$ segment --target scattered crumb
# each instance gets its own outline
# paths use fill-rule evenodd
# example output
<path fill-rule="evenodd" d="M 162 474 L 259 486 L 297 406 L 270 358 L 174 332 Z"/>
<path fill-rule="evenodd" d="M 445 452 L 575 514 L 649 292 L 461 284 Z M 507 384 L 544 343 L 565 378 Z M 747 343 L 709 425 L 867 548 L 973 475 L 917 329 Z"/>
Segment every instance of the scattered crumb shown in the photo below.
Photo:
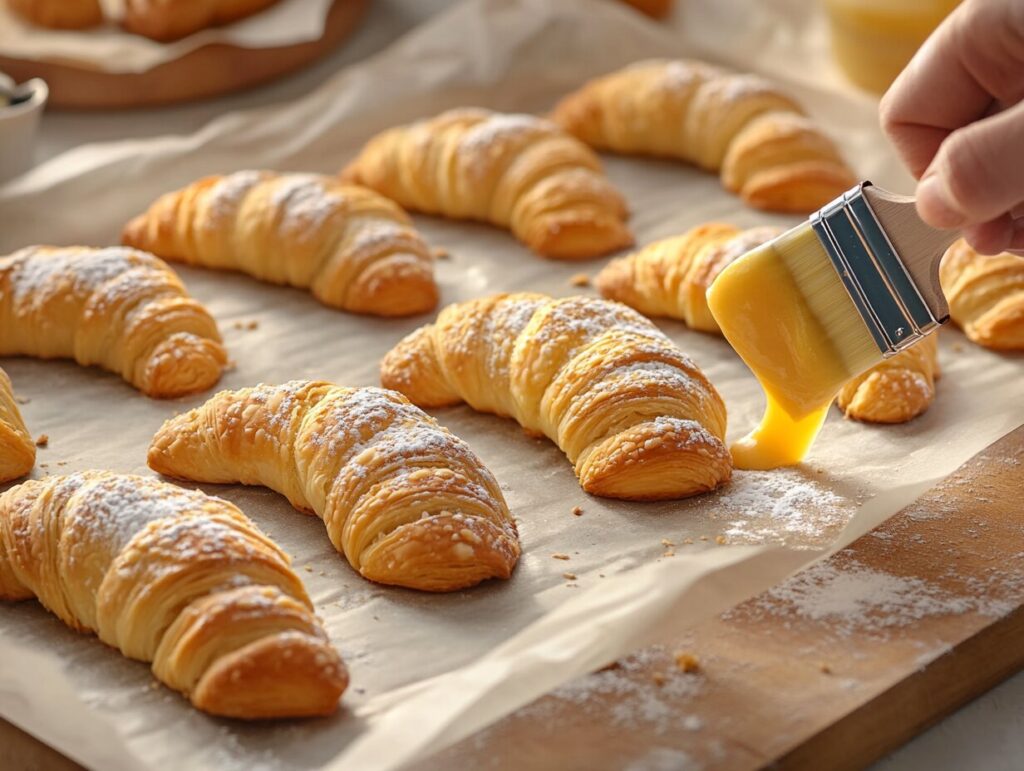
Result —
<path fill-rule="evenodd" d="M 442 247 L 434 247 L 432 250 L 433 257 L 438 260 L 447 260 L 451 258 L 451 253 L 446 249 Z"/>
<path fill-rule="evenodd" d="M 716 536 L 716 540 L 715 538 L 717 544 L 722 545 L 727 544 L 727 538 L 723 535 L 719 534 L 721 535 Z"/>
<path fill-rule="evenodd" d="M 652 679 L 655 684 L 660 687 L 666 682 L 666 677 L 663 673 L 656 672 L 652 674 Z"/>
<path fill-rule="evenodd" d="M 151 680 L 148 686 L 150 690 L 159 690 L 161 687 L 161 683 L 155 679 Z"/>
<path fill-rule="evenodd" d="M 577 505 L 572 508 L 571 513 L 575 516 L 580 516 L 584 513 L 582 508 Z"/>
<path fill-rule="evenodd" d="M 707 536 L 705 535 L 701 535 L 700 538 L 701 541 L 707 541 L 709 540 Z"/>
<path fill-rule="evenodd" d="M 16 396 L 15 399 L 16 402 L 21 405 L 25 405 L 31 402 L 30 397 Z"/>
<path fill-rule="evenodd" d="M 234 372 L 238 368 L 237 361 L 230 359 L 226 364 L 223 371 L 226 373 Z"/>
<path fill-rule="evenodd" d="M 661 544 L 666 547 L 671 547 L 675 545 L 674 542 L 669 539 L 665 538 L 664 538 L 662 539 L 661 540 Z"/>
<path fill-rule="evenodd" d="M 49 438 L 47 434 L 40 434 L 35 441 L 35 445 L 38 447 L 47 447 L 49 443 Z"/>
<path fill-rule="evenodd" d="M 963 352 L 965 349 L 962 343 L 958 342 L 954 342 L 951 347 L 954 352 L 959 353 Z"/>
<path fill-rule="evenodd" d="M 831 674 L 833 670 L 831 668 L 827 662 L 819 662 L 819 670 L 824 674 Z"/>
<path fill-rule="evenodd" d="M 576 573 L 568 572 L 564 572 L 561 576 L 567 580 L 572 581 L 577 579 Z"/>
<path fill-rule="evenodd" d="M 48 468 L 49 464 L 44 462 L 39 464 L 41 468 L 45 469 Z"/>
<path fill-rule="evenodd" d="M 259 326 L 259 322 L 254 320 L 246 321 L 238 320 L 233 323 L 233 328 L 239 330 L 256 330 Z"/>
<path fill-rule="evenodd" d="M 590 286 L 591 280 L 588 274 L 580 272 L 573 275 L 568 279 L 571 286 L 578 287 L 585 287 Z"/>
<path fill-rule="evenodd" d="M 666 549 L 662 556 L 665 557 L 671 557 L 675 556 L 675 551 L 672 549 Z"/>
<path fill-rule="evenodd" d="M 684 539 L 682 543 L 685 545 L 692 545 L 694 542 L 692 538 L 688 537 Z"/>
<path fill-rule="evenodd" d="M 691 653 L 683 651 L 677 651 L 674 655 L 676 665 L 679 670 L 686 673 L 692 673 L 700 670 L 700 664 L 698 658 Z"/>
<path fill-rule="evenodd" d="M 313 568 L 312 567 L 307 565 L 304 568 L 306 572 L 313 572 Z"/>
<path fill-rule="evenodd" d="M 570 560 L 570 556 L 567 554 L 559 552 L 551 554 L 553 559 L 564 560 Z"/>
<path fill-rule="evenodd" d="M 58 461 L 57 464 L 59 466 L 64 466 L 68 465 L 69 462 L 67 461 Z"/>

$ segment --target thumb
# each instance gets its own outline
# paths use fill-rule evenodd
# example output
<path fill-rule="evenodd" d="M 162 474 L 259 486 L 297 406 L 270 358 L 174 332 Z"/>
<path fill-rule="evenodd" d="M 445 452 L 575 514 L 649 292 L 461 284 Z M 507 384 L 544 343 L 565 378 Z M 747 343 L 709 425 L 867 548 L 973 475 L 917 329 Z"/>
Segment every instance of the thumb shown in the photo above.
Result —
<path fill-rule="evenodd" d="M 1019 102 L 1011 108 L 952 132 L 942 143 L 935 157 L 923 175 L 917 190 L 917 210 L 924 221 L 937 228 L 957 228 L 987 222 L 1005 214 L 1024 200 L 1024 102 Z"/>

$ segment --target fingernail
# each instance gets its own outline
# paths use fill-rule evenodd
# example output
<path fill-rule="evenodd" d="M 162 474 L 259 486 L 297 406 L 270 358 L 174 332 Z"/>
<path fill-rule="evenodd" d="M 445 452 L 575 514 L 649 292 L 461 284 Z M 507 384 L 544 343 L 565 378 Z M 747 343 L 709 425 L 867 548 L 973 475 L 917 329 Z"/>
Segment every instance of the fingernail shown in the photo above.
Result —
<path fill-rule="evenodd" d="M 917 190 L 917 210 L 921 217 L 928 223 L 936 227 L 949 229 L 961 227 L 966 221 L 966 217 L 958 208 L 947 186 L 941 177 L 937 175 L 928 175 L 920 181 Z"/>

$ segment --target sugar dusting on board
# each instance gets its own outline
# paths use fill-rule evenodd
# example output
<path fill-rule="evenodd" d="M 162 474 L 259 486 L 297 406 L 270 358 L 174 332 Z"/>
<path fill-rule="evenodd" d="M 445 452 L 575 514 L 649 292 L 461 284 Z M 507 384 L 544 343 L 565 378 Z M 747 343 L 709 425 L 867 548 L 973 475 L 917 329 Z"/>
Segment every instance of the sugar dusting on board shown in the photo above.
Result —
<path fill-rule="evenodd" d="M 854 560 L 830 560 L 810 567 L 751 602 L 726 615 L 777 616 L 791 626 L 792 616 L 805 621 L 824 623 L 836 634 L 847 636 L 853 633 L 883 635 L 890 630 L 913 625 L 926 618 L 971 613 L 994 617 L 1005 615 L 1013 609 L 1014 603 L 989 594 L 956 593 L 914 576 L 900 576 L 875 569 Z"/>

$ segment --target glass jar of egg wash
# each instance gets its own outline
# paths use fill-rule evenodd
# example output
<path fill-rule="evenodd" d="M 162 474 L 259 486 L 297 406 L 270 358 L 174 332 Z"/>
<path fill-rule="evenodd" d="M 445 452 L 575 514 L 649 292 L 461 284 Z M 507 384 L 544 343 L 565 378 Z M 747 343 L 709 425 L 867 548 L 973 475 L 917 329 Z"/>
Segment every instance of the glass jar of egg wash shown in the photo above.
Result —
<path fill-rule="evenodd" d="M 845 74 L 858 86 L 880 94 L 884 92 L 930 34 L 961 0 L 825 0 L 825 6 L 829 20 L 833 55 Z"/>

